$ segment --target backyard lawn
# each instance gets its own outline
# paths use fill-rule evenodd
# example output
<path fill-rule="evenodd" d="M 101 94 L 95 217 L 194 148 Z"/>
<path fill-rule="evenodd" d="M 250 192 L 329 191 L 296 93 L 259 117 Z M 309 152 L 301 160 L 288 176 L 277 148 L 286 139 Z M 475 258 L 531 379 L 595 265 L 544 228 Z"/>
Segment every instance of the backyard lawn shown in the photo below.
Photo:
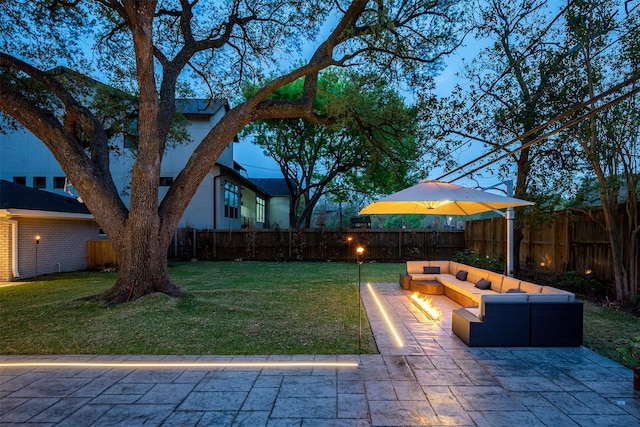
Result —
<path fill-rule="evenodd" d="M 358 345 L 358 310 L 357 287 L 358 269 L 356 264 L 299 262 L 283 263 L 245 262 L 210 262 L 172 263 L 170 270 L 172 277 L 191 296 L 175 300 L 159 293 L 130 303 L 106 307 L 82 298 L 107 290 L 115 280 L 115 273 L 88 272 L 68 273 L 42 276 L 35 282 L 0 288 L 0 354 L 175 354 L 229 355 L 260 354 L 356 354 L 360 352 Z M 621 357 L 615 350 L 621 338 L 630 338 L 640 335 L 639 319 L 632 314 L 591 303 L 585 303 L 584 320 L 584 345 L 621 363 Z M 362 282 L 397 282 L 399 273 L 405 270 L 405 263 L 366 263 L 362 265 Z M 377 353 L 376 347 L 363 309 L 362 353 Z"/>

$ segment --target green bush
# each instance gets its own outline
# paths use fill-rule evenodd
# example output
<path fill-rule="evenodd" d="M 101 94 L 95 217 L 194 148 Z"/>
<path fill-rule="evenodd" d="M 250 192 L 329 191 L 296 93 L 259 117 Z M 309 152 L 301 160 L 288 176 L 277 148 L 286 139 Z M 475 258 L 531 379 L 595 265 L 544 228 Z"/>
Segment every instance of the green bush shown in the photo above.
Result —
<path fill-rule="evenodd" d="M 505 267 L 506 259 L 502 256 L 488 255 L 484 256 L 469 250 L 456 252 L 453 257 L 454 261 L 475 267 L 503 274 Z"/>

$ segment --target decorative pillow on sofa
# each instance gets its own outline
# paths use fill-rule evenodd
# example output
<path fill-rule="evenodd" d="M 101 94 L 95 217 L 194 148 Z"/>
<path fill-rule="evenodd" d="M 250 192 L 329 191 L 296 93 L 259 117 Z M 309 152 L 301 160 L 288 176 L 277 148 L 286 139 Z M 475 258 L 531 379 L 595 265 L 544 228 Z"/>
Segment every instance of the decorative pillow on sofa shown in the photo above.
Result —
<path fill-rule="evenodd" d="M 458 280 L 465 281 L 466 281 L 468 273 L 467 271 L 463 270 L 459 270 L 456 274 L 456 276 L 455 276 Z"/>
<path fill-rule="evenodd" d="M 508 289 L 505 293 L 526 293 L 523 291 L 518 290 L 520 289 L 511 288 L 512 289 Z"/>
<path fill-rule="evenodd" d="M 485 279 L 481 279 L 477 281 L 475 287 L 482 290 L 487 290 L 491 288 L 491 282 Z"/>
<path fill-rule="evenodd" d="M 424 266 L 423 271 L 424 274 L 440 274 L 440 267 L 438 266 Z"/>

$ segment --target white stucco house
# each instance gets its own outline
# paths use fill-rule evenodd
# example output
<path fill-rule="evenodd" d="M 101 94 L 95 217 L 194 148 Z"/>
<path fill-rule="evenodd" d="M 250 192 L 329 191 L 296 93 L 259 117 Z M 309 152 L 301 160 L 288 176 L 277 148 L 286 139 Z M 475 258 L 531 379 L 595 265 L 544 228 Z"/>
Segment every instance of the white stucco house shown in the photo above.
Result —
<path fill-rule="evenodd" d="M 273 204 L 269 192 L 250 180 L 244 168 L 234 160 L 234 142 L 228 146 L 204 179 L 181 219 L 178 227 L 191 227 L 199 229 L 214 229 L 267 228 L 274 224 L 281 228 L 289 228 L 288 214 L 283 216 L 280 205 L 287 203 L 279 195 L 277 204 Z M 22 128 L 6 133 L 0 133 L 0 179 L 8 183 L 21 185 L 27 190 L 38 189 L 75 201 L 79 196 L 65 176 L 59 164 L 44 144 L 28 130 Z M 190 141 L 167 148 L 161 165 L 160 198 L 162 198 L 175 178 L 185 165 L 194 149 L 201 140 L 229 109 L 227 102 L 223 100 L 188 99 L 176 101 L 176 107 L 188 120 L 187 129 Z M 127 189 L 130 185 L 130 173 L 134 160 L 126 138 L 122 136 L 113 142 L 122 148 L 119 155 L 112 154 L 110 168 L 115 183 L 124 201 L 128 205 Z M 20 251 L 20 242 L 8 242 L 10 234 L 20 239 L 22 233 L 12 210 L 0 211 L 0 219 L 4 225 L 0 230 L 0 246 Z M 31 277 L 23 275 L 29 270 L 21 269 L 19 277 Z M 0 281 L 15 279 L 15 271 L 9 279 L 0 277 Z M 60 69 L 62 73 L 75 73 L 70 70 Z M 34 237 L 30 235 L 25 237 L 31 243 Z M 12 187 L 12 192 L 19 191 L 21 187 Z M 86 212 L 94 225 L 92 214 Z M 8 260 L 20 254 L 10 254 Z M 92 232 L 91 238 L 99 237 Z"/>

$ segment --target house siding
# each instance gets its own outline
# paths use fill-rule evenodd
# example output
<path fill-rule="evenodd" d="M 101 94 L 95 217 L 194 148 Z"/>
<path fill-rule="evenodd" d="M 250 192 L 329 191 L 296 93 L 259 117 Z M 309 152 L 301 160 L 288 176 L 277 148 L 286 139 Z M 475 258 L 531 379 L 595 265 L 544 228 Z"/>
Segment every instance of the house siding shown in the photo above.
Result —
<path fill-rule="evenodd" d="M 97 224 L 92 220 L 76 220 L 37 218 L 19 218 L 18 223 L 18 262 L 21 279 L 28 278 L 36 276 L 36 251 L 35 236 L 40 234 L 41 240 L 37 250 L 37 275 L 83 270 L 87 268 L 87 256 L 86 241 L 98 239 L 99 237 Z"/>

